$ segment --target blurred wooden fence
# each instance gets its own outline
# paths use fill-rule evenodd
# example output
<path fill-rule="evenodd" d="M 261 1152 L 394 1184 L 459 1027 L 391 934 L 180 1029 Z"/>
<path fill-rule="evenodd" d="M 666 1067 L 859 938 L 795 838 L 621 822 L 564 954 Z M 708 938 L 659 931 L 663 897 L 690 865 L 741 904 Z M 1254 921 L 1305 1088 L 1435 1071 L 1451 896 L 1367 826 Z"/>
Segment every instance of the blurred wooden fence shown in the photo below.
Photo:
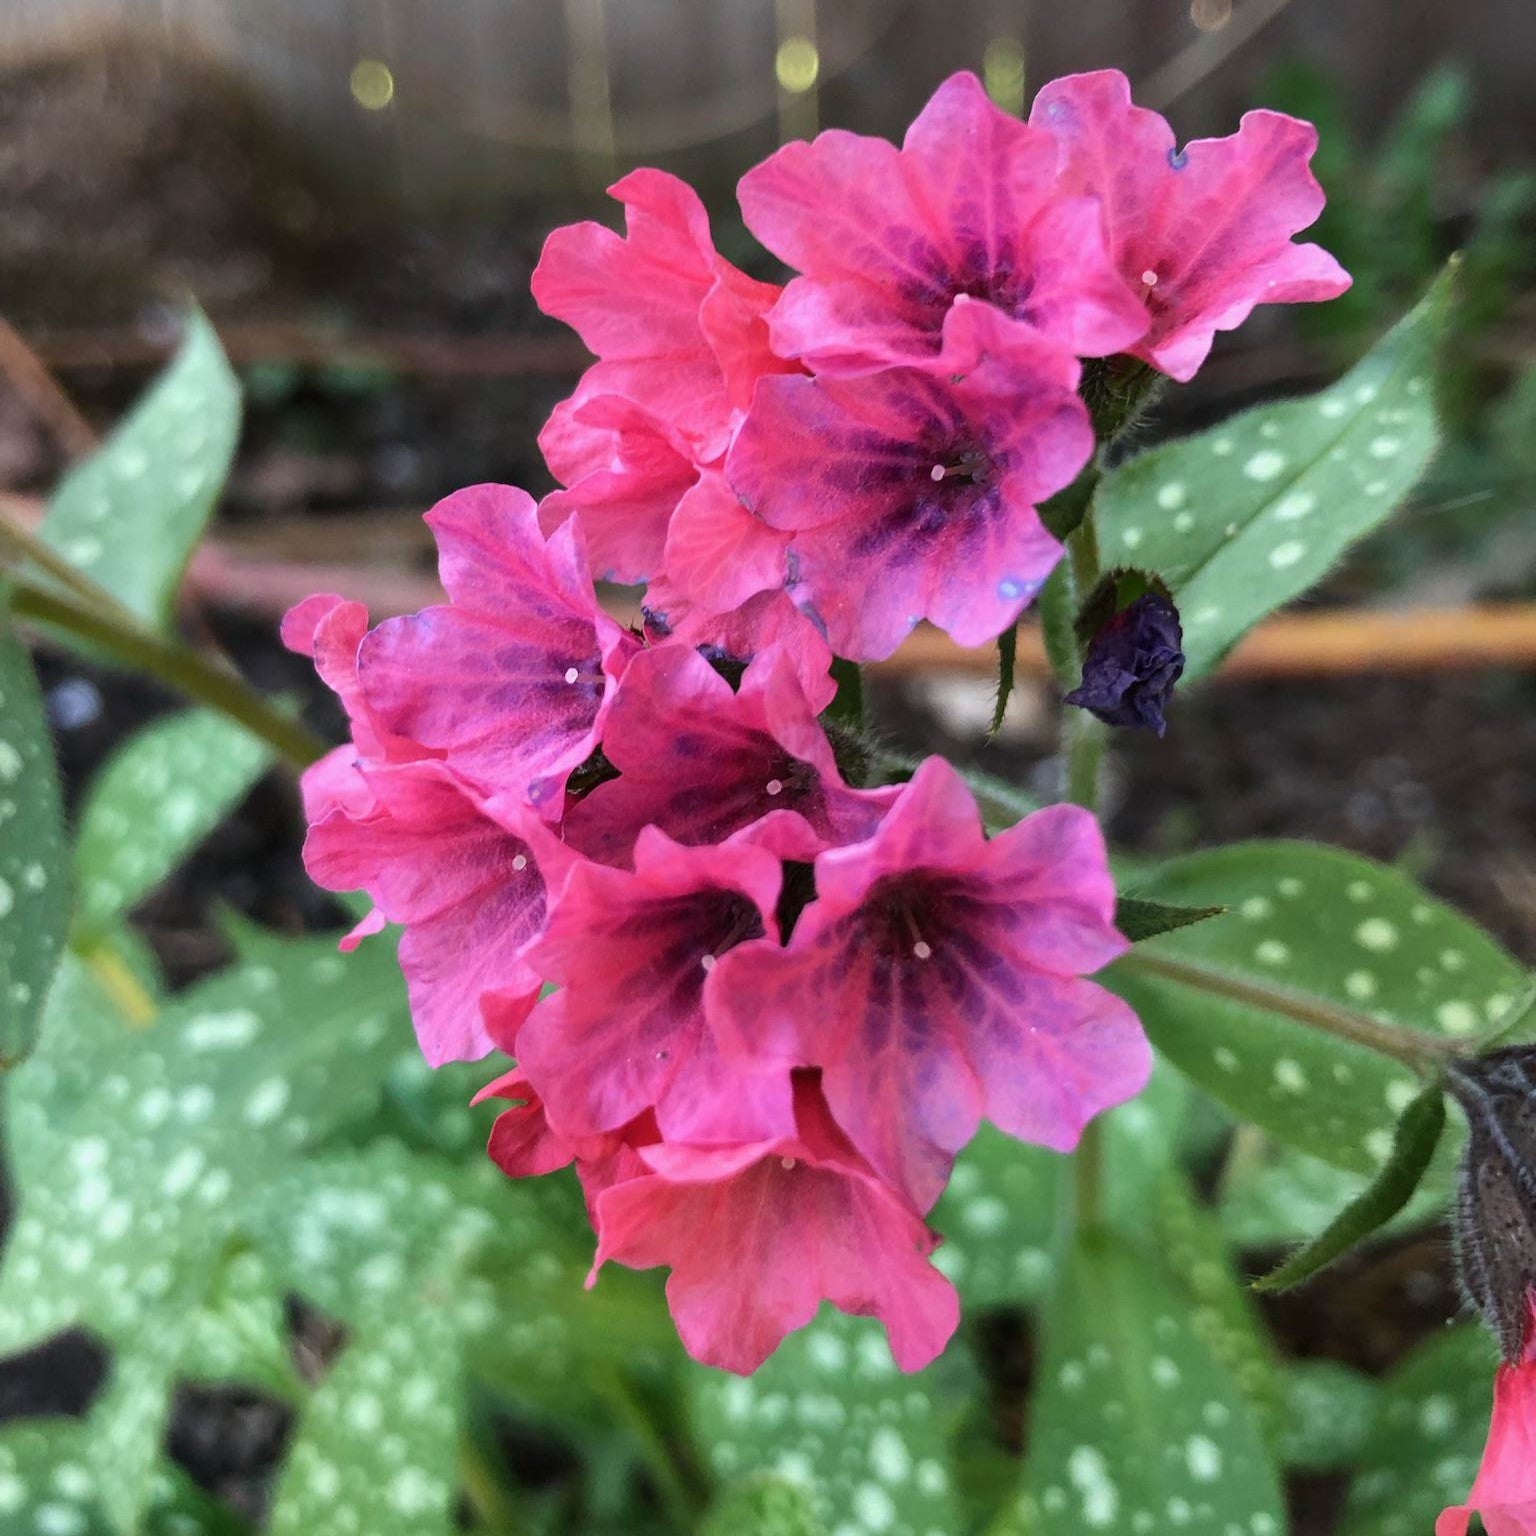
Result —
<path fill-rule="evenodd" d="M 498 198 L 514 192 L 601 181 L 638 160 L 657 160 L 701 177 L 829 122 L 894 132 L 944 73 L 962 65 L 985 70 L 994 94 L 1005 100 L 1055 74 L 1112 63 L 1127 69 L 1154 105 L 1180 98 L 1178 121 L 1187 134 L 1227 130 L 1275 59 L 1302 54 L 1327 66 L 1365 127 L 1377 122 L 1428 68 L 1447 57 L 1464 60 L 1478 79 L 1480 128 L 1492 154 L 1530 144 L 1536 119 L 1528 72 L 1536 55 L 1536 3 L 1528 0 L 1123 0 L 0 0 L 0 65 L 134 38 L 211 60 L 252 91 L 281 125 L 345 176 L 414 201 Z"/>

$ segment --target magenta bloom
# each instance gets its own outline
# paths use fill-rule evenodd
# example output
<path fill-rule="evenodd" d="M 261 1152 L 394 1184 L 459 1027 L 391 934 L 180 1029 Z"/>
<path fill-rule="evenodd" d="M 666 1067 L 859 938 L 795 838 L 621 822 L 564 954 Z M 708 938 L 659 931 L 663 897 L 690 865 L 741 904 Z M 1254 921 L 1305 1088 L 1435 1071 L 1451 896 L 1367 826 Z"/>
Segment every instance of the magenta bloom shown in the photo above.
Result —
<path fill-rule="evenodd" d="M 1180 150 L 1168 123 L 1155 112 L 1133 106 L 1128 81 L 1119 71 L 1107 70 L 1058 79 L 1044 87 L 1035 100 L 1029 123 L 1050 132 L 1060 144 L 1061 193 L 1090 194 L 1102 201 L 1112 255 L 1122 277 L 1144 300 L 1153 320 L 1147 335 L 1126 349 L 1177 380 L 1191 379 L 1210 350 L 1215 331 L 1236 328 L 1259 303 L 1309 302 L 1335 298 L 1349 287 L 1350 279 L 1330 254 L 1313 244 L 1294 244 L 1291 237 L 1317 220 L 1326 199 L 1308 166 L 1318 137 L 1310 124 L 1264 109 L 1244 114 L 1238 133 L 1223 139 L 1197 140 Z"/>
<path fill-rule="evenodd" d="M 430 1064 L 480 1058 L 495 1046 L 507 1049 L 514 1031 L 537 999 L 541 980 L 525 956 L 528 945 L 544 930 L 547 890 L 568 863 L 568 855 L 533 816 L 512 810 L 510 825 L 501 824 L 476 805 L 440 763 L 422 762 L 372 767 L 358 772 L 371 802 L 364 809 L 357 796 L 312 825 L 304 847 L 305 868 L 318 885 L 333 891 L 365 890 L 377 906 L 376 918 L 404 924 L 399 954 L 420 1046 Z M 365 920 L 357 935 L 378 929 L 379 920 Z"/>
<path fill-rule="evenodd" d="M 677 501 L 666 536 L 664 566 L 667 578 L 688 600 L 715 614 L 733 612 L 759 593 L 782 589 L 787 582 L 789 535 L 769 526 L 744 505 L 720 471 L 708 471 Z"/>
<path fill-rule="evenodd" d="M 851 1315 L 875 1315 L 883 1321 L 898 1367 L 918 1371 L 941 1352 L 958 1323 L 958 1300 L 950 1283 L 927 1261 L 938 1241 L 912 1209 L 874 1175 L 833 1123 L 812 1081 L 796 1083 L 794 1128 L 784 1136 L 744 1145 L 709 1148 L 658 1143 L 637 1149 L 645 1174 L 618 1181 L 597 1195 L 593 1205 L 600 1241 L 589 1284 L 609 1259 L 636 1268 L 671 1266 L 665 1294 L 688 1353 L 706 1364 L 743 1374 L 752 1373 L 790 1332 L 810 1323 L 824 1298 Z"/>
<path fill-rule="evenodd" d="M 579 393 L 556 408 L 538 441 L 551 471 L 569 489 L 552 493 L 540 506 L 540 522 L 549 533 L 575 514 L 579 521 L 591 570 L 604 580 L 639 585 L 661 570 L 672 512 L 698 477 L 686 445 L 667 425 L 630 400 L 612 394 L 587 397 Z"/>
<path fill-rule="evenodd" d="M 635 643 L 597 604 L 578 529 L 567 523 L 544 540 L 532 498 L 510 487 L 483 484 L 453 494 L 426 515 L 439 543 L 441 580 L 452 602 L 381 623 L 362 643 L 359 660 L 362 691 L 376 719 L 394 733 L 420 743 L 487 794 L 510 795 L 535 806 L 550 820 L 562 814 L 564 781 L 593 751 L 620 672 Z"/>
<path fill-rule="evenodd" d="M 607 862 L 625 862 L 643 827 L 654 826 L 688 846 L 716 843 L 773 815 L 781 821 L 772 844 L 782 856 L 809 859 L 822 848 L 869 837 L 898 792 L 894 789 L 856 790 L 844 782 L 817 716 L 835 691 L 828 677 L 809 698 L 792 656 L 779 647 L 763 652 L 747 666 L 736 691 L 697 651 L 670 644 L 637 656 L 627 670 L 605 728 L 604 753 L 621 775 L 593 790 L 569 812 L 568 835 L 574 848 Z"/>
<path fill-rule="evenodd" d="M 815 863 L 817 897 L 801 914 L 787 947 L 758 941 L 722 959 L 711 999 L 723 1035 L 770 1058 L 822 1067 L 825 1096 L 838 1123 L 881 1176 L 895 1183 L 924 1211 L 942 1191 L 953 1156 L 973 1135 L 982 1114 L 1017 1138 L 1060 1151 L 1072 1150 L 1087 1120 L 1141 1091 L 1151 1069 L 1151 1053 L 1138 1021 L 1123 1001 L 1080 977 L 1114 960 L 1129 947 L 1113 927 L 1114 892 L 1099 828 L 1089 813 L 1067 805 L 1048 807 L 987 841 L 972 794 L 948 763 L 932 757 L 923 764 L 869 842 L 822 853 Z"/>
<path fill-rule="evenodd" d="M 628 238 L 592 222 L 559 228 L 550 235 L 532 279 L 533 296 L 546 313 L 571 325 L 599 360 L 584 376 L 579 397 L 622 396 L 671 426 L 689 446 L 696 463 L 715 461 L 726 448 L 734 413 L 745 408 L 760 374 L 787 366 L 770 351 L 764 314 L 778 298 L 779 288 L 750 279 L 716 253 L 702 203 L 687 184 L 658 170 L 640 169 L 624 177 L 609 190 L 626 208 Z"/>
<path fill-rule="evenodd" d="M 1473 1511 L 1479 1515 L 1488 1536 L 1536 1536 L 1536 1291 L 1528 1297 L 1529 1318 L 1521 1358 L 1512 1364 L 1501 1364 L 1497 1370 L 1491 1425 L 1482 1463 L 1465 1505 L 1445 1508 L 1435 1524 L 1435 1536 L 1466 1536 Z"/>
<path fill-rule="evenodd" d="M 727 460 L 727 476 L 761 521 L 790 534 L 791 596 L 823 626 L 833 651 L 858 661 L 890 655 L 920 619 L 928 618 L 965 646 L 985 643 L 1013 623 L 1054 567 L 1062 551 L 1036 515 L 1037 504 L 1070 483 L 1094 450 L 1088 413 L 1076 393 L 1079 367 L 1070 353 L 1030 335 L 1005 338 L 995 310 L 958 300 L 945 326 L 945 355 L 931 369 L 897 368 L 857 379 L 765 378 Z"/>
<path fill-rule="evenodd" d="M 725 1059 L 706 1020 L 705 999 L 718 958 L 742 941 L 778 932 L 774 911 L 780 889 L 781 867 L 774 854 L 740 840 L 720 846 L 685 848 L 654 827 L 646 827 L 635 846 L 633 872 L 584 863 L 573 867 L 552 909 L 545 933 L 531 952 L 531 964 L 559 989 L 540 1002 L 517 1036 L 514 1053 L 560 1135 L 579 1138 L 617 1130 L 653 1106 L 662 1134 L 671 1139 L 711 1142 L 757 1140 L 789 1133 L 791 1126 L 789 1072 L 753 1058 Z"/>
<path fill-rule="evenodd" d="M 994 307 L 1005 343 L 1016 335 L 1048 337 L 1080 356 L 1124 351 L 1145 332 L 1148 318 L 1137 294 L 1120 280 L 1108 255 L 1099 206 L 1093 198 L 1059 195 L 1055 147 L 1048 136 L 995 107 L 973 74 L 957 74 L 943 84 L 910 127 L 900 150 L 884 140 L 837 130 L 783 148 L 742 178 L 738 191 L 746 223 L 762 243 L 800 273 L 768 317 L 775 350 L 803 360 L 821 374 L 847 374 L 930 361 L 939 353 L 944 322 L 956 297 L 966 296 Z"/>

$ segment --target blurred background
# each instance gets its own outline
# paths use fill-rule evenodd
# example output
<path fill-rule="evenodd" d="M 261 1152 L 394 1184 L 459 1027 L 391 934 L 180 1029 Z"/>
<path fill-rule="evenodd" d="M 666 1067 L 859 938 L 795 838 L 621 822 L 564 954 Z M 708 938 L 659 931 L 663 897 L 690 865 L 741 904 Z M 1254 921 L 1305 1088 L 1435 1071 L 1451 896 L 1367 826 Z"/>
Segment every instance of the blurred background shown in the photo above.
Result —
<path fill-rule="evenodd" d="M 211 541 L 194 562 L 182 619 L 222 643 L 260 684 L 309 698 L 316 724 L 337 730 L 305 667 L 276 645 L 276 618 L 298 596 L 326 588 L 367 598 L 376 618 L 431 602 L 436 583 L 419 513 L 456 486 L 492 479 L 548 490 L 534 435 L 585 362 L 579 342 L 533 309 L 527 281 L 548 228 L 575 217 L 613 218 L 602 188 L 634 164 L 658 164 L 693 179 L 711 206 L 722 251 L 760 276 L 776 274 L 742 229 L 731 194 L 738 174 L 780 142 L 835 125 L 896 136 L 947 72 L 971 67 L 1012 111 L 1056 74 L 1116 65 L 1184 137 L 1229 133 L 1249 106 L 1281 107 L 1317 121 L 1329 208 L 1315 235 L 1355 274 L 1355 288 L 1336 304 L 1265 313 L 1219 344 L 1196 383 L 1168 394 L 1142 442 L 1193 429 L 1241 405 L 1327 383 L 1410 305 L 1452 251 L 1466 253 L 1465 297 L 1440 379 L 1448 442 L 1412 503 L 1308 601 L 1359 626 L 1325 654 L 1298 640 L 1240 662 L 1175 706 L 1167 741 L 1123 742 L 1110 807 L 1113 834 L 1130 850 L 1157 855 L 1254 835 L 1312 836 L 1402 864 L 1529 957 L 1536 937 L 1536 348 L 1535 7 L 1518 0 L 1073 0 L 454 0 L 0 0 L 0 496 L 24 516 L 133 399 L 175 344 L 178 311 L 190 295 L 208 311 L 248 390 L 240 459 Z M 231 909 L 293 934 L 337 917 L 299 867 L 300 823 L 290 785 L 270 777 L 136 915 L 173 983 L 201 976 L 229 954 L 214 912 Z M 999 739 L 984 743 L 992 684 L 972 659 L 941 654 L 881 678 L 879 721 L 898 743 L 956 756 L 1045 793 L 1055 785 L 1055 689 L 1026 678 Z M 1273 1315 L 1291 1349 L 1378 1371 L 1455 1306 L 1441 1236 L 1432 1232 L 1365 1268 L 1348 1263 Z M 45 653 L 38 658 L 71 794 L 124 734 L 172 703 L 152 688 Z M 182 1419 L 185 1458 L 217 1480 L 259 1479 L 278 1432 L 258 1410 L 207 1402 Z M 0 1374 L 0 1413 L 83 1403 L 97 1369 L 79 1341 Z M 1428 640 L 1411 665 L 1370 639 L 1381 613 L 1421 616 Z"/>

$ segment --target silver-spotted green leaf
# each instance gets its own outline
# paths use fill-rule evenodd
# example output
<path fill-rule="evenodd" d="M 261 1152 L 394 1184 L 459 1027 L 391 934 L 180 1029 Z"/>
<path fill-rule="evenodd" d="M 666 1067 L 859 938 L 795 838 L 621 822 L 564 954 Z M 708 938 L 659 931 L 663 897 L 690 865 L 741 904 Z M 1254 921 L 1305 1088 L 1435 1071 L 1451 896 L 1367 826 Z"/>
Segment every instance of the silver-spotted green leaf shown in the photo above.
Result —
<path fill-rule="evenodd" d="M 380 1078 L 406 1030 L 404 996 L 391 947 L 376 940 L 344 964 L 321 946 L 297 942 L 271 963 L 237 966 L 182 994 L 148 1029 L 124 1030 L 117 1018 L 89 1006 L 101 993 L 86 982 L 66 989 L 67 1004 L 51 1010 L 45 1048 L 8 1079 L 7 1124 L 18 1213 L 0 1265 L 0 1351 L 20 1348 L 63 1327 L 85 1322 L 114 1339 L 129 1339 L 195 1276 L 204 1295 L 235 1232 L 241 1196 L 270 1182 L 277 1165 L 377 1103 Z"/>
<path fill-rule="evenodd" d="M 1078 1536 L 1093 1529 L 1146 1536 L 1177 1529 L 1192 1536 L 1225 1536 L 1235 1528 L 1256 1536 L 1278 1536 L 1284 1525 L 1279 1484 L 1256 1419 L 1237 1383 L 1191 1327 L 1188 1303 L 1151 1258 L 1118 1238 L 1094 1233 L 1078 1237 L 1045 1314 L 1045 1351 L 1033 1404 L 1023 1493 L 1002 1528 L 1010 1536 Z"/>
<path fill-rule="evenodd" d="M 1285 1465 L 1311 1471 L 1331 1471 L 1352 1467 L 1371 1434 L 1379 1406 L 1380 1386 L 1376 1381 L 1337 1362 L 1324 1359 L 1308 1359 L 1291 1362 L 1285 1373 L 1286 1419 L 1279 1452 Z"/>
<path fill-rule="evenodd" d="M 816 1517 L 810 1493 L 802 1486 L 782 1477 L 758 1476 L 730 1489 L 713 1506 L 703 1526 L 702 1536 L 828 1536 L 826 1526 Z"/>
<path fill-rule="evenodd" d="M 944 1240 L 935 1255 L 936 1266 L 954 1282 L 966 1308 L 1036 1304 L 1048 1291 L 1052 1282 L 1055 1241 L 1072 1174 L 1070 1158 L 1018 1142 L 985 1123 L 956 1160 L 949 1185 L 929 1220 Z M 1110 1219 L 1127 1231 L 1144 1232 L 1151 1208 L 1150 1197 L 1177 1159 L 1179 1129 L 1190 1093 L 1185 1081 L 1161 1064 L 1143 1093 L 1104 1116 L 1105 1200 Z"/>
<path fill-rule="evenodd" d="M 98 1499 L 111 1526 L 122 1536 L 135 1536 L 152 1501 L 172 1401 L 177 1359 L 186 1332 L 182 1315 L 168 1307 L 140 1329 L 131 1350 L 120 1350 L 113 1363 L 111 1379 L 92 1407 L 88 1422 L 87 1454 L 97 1475 Z"/>
<path fill-rule="evenodd" d="M 63 945 L 69 917 L 69 879 L 58 782 L 43 705 L 29 657 L 14 634 L 0 626 L 0 1069 L 14 1064 L 32 1050 L 46 995 Z"/>
<path fill-rule="evenodd" d="M 1256 407 L 1207 431 L 1136 456 L 1104 480 L 1095 500 L 1104 566 L 1131 565 L 1156 571 L 1170 587 L 1181 614 L 1187 679 L 1204 674 L 1257 621 L 1316 584 L 1349 545 L 1383 521 L 1419 480 L 1438 443 L 1431 374 L 1452 302 L 1452 273 L 1447 270 L 1413 311 L 1337 384 L 1313 397 Z"/>
<path fill-rule="evenodd" d="M 186 1379 L 216 1383 L 238 1382 L 266 1389 L 281 1399 L 293 1398 L 300 1384 L 289 1349 L 284 1290 L 261 1255 L 252 1249 L 233 1252 L 215 1276 L 200 1308 L 184 1321 L 177 1372 Z"/>
<path fill-rule="evenodd" d="M 190 311 L 178 355 L 128 417 L 95 453 L 71 470 L 56 491 L 41 529 L 44 537 L 69 560 L 103 586 L 142 619 L 159 626 L 168 618 L 178 582 L 228 476 L 239 429 L 240 388 L 211 327 L 197 310 Z"/>
<path fill-rule="evenodd" d="M 436 1295 L 397 1298 L 357 1332 L 305 1408 L 279 1478 L 268 1528 L 272 1536 L 313 1536 L 316 1532 L 350 1530 L 373 1536 L 445 1536 L 453 1529 L 460 1365 L 456 1326 Z"/>
<path fill-rule="evenodd" d="M 967 1309 L 1009 1304 L 1033 1305 L 1048 1289 L 1052 1273 L 1052 1246 L 1059 1219 L 1064 1183 L 1071 1171 L 1069 1160 L 1047 1150 L 1022 1144 L 985 1123 L 957 1160 L 948 1186 L 929 1222 L 945 1239 L 935 1255 L 935 1265 L 953 1281 Z"/>
<path fill-rule="evenodd" d="M 1419 1348 L 1385 1383 L 1374 1428 L 1359 1459 L 1356 1476 L 1340 1527 L 1351 1536 L 1418 1536 L 1432 1529 L 1442 1507 L 1463 1502 L 1475 1478 L 1488 1428 L 1497 1351 L 1488 1335 L 1480 1327 L 1464 1326 L 1443 1333 Z"/>
<path fill-rule="evenodd" d="M 1267 1249 L 1302 1242 L 1329 1226 L 1368 1187 L 1370 1176 L 1352 1173 L 1288 1147 L 1265 1143 L 1234 1159 L 1224 1181 L 1219 1211 L 1222 1224 L 1232 1245 L 1246 1249 Z M 1450 1118 L 1451 1133 L 1444 1137 L 1415 1193 L 1404 1209 L 1381 1229 L 1384 1235 L 1403 1231 L 1443 1218 L 1453 1188 L 1465 1127 L 1457 1117 Z"/>
<path fill-rule="evenodd" d="M 59 1417 L 6 1423 L 0 1430 L 0 1536 L 117 1536 L 99 1498 L 98 1475 L 91 1456 L 91 1425 L 76 1419 Z M 183 1473 L 163 1464 L 153 1479 L 153 1504 L 141 1526 L 146 1536 L 242 1536 L 250 1529 L 244 1521 L 200 1492 Z"/>
<path fill-rule="evenodd" d="M 581 1285 L 592 1255 L 590 1230 L 577 1239 L 545 1217 L 538 1181 L 510 1182 L 482 1155 L 464 1165 L 383 1140 L 358 1150 L 310 1158 L 278 1171 L 247 1208 L 246 1224 L 281 1288 L 301 1295 L 351 1326 L 364 1326 L 380 1310 L 418 1292 L 425 1276 L 449 1265 L 457 1278 L 437 1303 L 468 1346 L 476 1371 L 520 1399 L 563 1416 L 592 1405 L 592 1382 L 618 1356 L 640 1363 L 674 1347 L 665 1313 L 644 1277 L 614 1272 L 590 1293 Z"/>
<path fill-rule="evenodd" d="M 1236 1272 L 1228 1243 L 1216 1213 L 1197 1199 L 1182 1171 L 1165 1172 L 1146 1202 L 1144 1225 L 1152 1233 L 1151 1243 L 1186 1297 L 1188 1328 L 1231 1376 L 1248 1401 L 1267 1444 L 1278 1444 L 1285 1420 L 1284 1388 L 1271 1338 L 1256 1305 Z"/>
<path fill-rule="evenodd" d="M 1446 1126 L 1445 1097 L 1440 1085 L 1432 1084 L 1408 1105 L 1398 1123 L 1391 1155 L 1367 1187 L 1329 1223 L 1278 1267 L 1255 1282 L 1257 1291 L 1279 1291 L 1297 1287 L 1371 1237 L 1405 1209 L 1427 1173 Z"/>
<path fill-rule="evenodd" d="M 1301 842 L 1245 843 L 1178 859 L 1157 872 L 1137 894 L 1188 906 L 1225 905 L 1226 915 L 1149 941 L 1103 977 L 1135 1007 L 1155 1045 L 1187 1076 L 1235 1113 L 1301 1150 L 1357 1172 L 1371 1174 L 1389 1157 L 1396 1118 L 1418 1092 L 1414 1075 L 1372 1050 L 1341 1039 L 1307 1020 L 1320 1012 L 1359 1016 L 1369 1025 L 1412 1028 L 1468 1040 L 1500 1019 L 1527 985 L 1524 971 L 1484 933 L 1394 869 L 1332 849 Z"/>
<path fill-rule="evenodd" d="M 768 1474 L 785 1479 L 806 1491 L 814 1514 L 830 1531 L 882 1532 L 894 1536 L 920 1536 L 959 1529 L 959 1510 L 951 1478 L 948 1441 L 932 1375 L 921 1382 L 903 1378 L 897 1370 L 880 1326 L 872 1320 L 847 1318 L 825 1305 L 811 1326 L 789 1337 L 753 1376 L 742 1378 L 696 1369 L 693 1421 L 711 1468 L 721 1480 Z"/>
<path fill-rule="evenodd" d="M 248 792 L 270 761 L 269 749 L 242 726 L 206 711 L 190 711 L 149 726 L 121 747 L 98 774 L 80 814 L 76 836 L 77 923 L 83 932 L 94 933 L 131 908 L 175 867 Z"/>

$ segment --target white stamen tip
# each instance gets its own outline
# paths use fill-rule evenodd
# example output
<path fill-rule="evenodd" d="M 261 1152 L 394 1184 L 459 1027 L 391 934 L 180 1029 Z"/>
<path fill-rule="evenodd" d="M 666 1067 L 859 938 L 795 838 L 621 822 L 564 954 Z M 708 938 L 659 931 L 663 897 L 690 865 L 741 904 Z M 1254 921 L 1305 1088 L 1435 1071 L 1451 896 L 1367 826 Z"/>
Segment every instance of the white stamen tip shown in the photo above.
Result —
<path fill-rule="evenodd" d="M 526 855 L 520 854 L 515 856 L 512 862 L 512 866 L 514 870 L 520 872 L 527 867 L 528 861 Z"/>
<path fill-rule="evenodd" d="M 776 796 L 781 793 L 784 787 L 781 780 L 776 778 L 768 781 L 765 787 L 766 793 L 770 796 Z"/>
<path fill-rule="evenodd" d="M 936 464 L 931 468 L 930 477 L 935 483 L 940 482 L 945 478 L 945 470 L 942 465 Z"/>
<path fill-rule="evenodd" d="M 568 668 L 564 674 L 564 681 L 568 684 L 572 684 L 576 683 L 579 677 L 579 671 L 577 667 L 573 666 Z"/>
<path fill-rule="evenodd" d="M 928 960 L 932 954 L 932 948 L 926 941 L 918 940 L 913 944 L 913 953 L 919 960 Z"/>
<path fill-rule="evenodd" d="M 701 965 L 704 971 L 711 971 L 715 965 L 717 957 L 712 954 L 705 954 L 701 959 Z"/>
<path fill-rule="evenodd" d="M 780 1158 L 781 1168 L 787 1171 L 793 1170 L 797 1164 L 797 1158 L 786 1156 Z"/>
<path fill-rule="evenodd" d="M 1154 269 L 1146 269 L 1141 275 L 1141 281 L 1145 286 L 1152 287 L 1156 285 L 1158 281 L 1158 275 Z"/>

